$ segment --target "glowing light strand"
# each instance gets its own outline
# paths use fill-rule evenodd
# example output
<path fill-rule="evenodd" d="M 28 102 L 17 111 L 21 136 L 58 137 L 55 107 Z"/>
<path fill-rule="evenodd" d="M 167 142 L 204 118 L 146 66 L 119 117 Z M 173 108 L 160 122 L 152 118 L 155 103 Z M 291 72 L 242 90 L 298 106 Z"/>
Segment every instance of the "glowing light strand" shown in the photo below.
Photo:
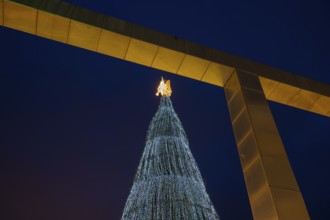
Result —
<path fill-rule="evenodd" d="M 210 200 L 205 188 L 203 181 L 196 163 L 189 148 L 189 144 L 181 123 L 173 108 L 170 98 L 166 95 L 161 97 L 160 105 L 149 126 L 145 148 L 128 198 L 122 216 L 122 220 L 156 220 L 160 219 L 167 220 L 175 219 L 182 220 L 197 220 L 201 219 L 214 220 L 219 218 Z"/>

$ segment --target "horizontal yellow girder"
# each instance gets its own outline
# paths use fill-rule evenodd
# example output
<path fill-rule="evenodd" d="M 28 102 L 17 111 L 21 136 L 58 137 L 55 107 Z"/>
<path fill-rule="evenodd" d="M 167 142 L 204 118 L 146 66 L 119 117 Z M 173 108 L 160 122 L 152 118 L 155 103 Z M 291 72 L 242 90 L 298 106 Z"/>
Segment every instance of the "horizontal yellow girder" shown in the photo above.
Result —
<path fill-rule="evenodd" d="M 217 50 L 209 48 L 165 34 L 85 9 L 57 0 L 0 0 L 0 25 L 68 44 L 114 57 L 197 80 L 223 87 L 232 73 L 235 69 L 255 74 L 259 77 L 267 99 L 330 117 L 330 86 L 322 83 L 265 65 Z"/>

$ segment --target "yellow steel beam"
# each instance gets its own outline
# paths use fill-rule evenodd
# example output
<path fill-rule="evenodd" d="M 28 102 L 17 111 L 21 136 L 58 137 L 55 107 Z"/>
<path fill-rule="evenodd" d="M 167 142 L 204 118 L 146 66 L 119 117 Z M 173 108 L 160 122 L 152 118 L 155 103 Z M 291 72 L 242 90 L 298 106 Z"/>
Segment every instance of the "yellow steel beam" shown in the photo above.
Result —
<path fill-rule="evenodd" d="M 233 128 L 243 172 L 254 220 L 274 219 L 289 220 L 295 219 L 306 220 L 310 219 L 309 215 L 300 190 L 290 164 L 267 101 L 257 75 L 252 74 L 240 71 L 235 71 L 228 80 L 225 86 L 225 93 Z"/>
<path fill-rule="evenodd" d="M 0 0 L 0 25 L 3 25 L 4 15 L 4 11 L 3 2 L 4 1 Z"/>
<path fill-rule="evenodd" d="M 187 77 L 204 82 L 223 87 L 231 74 L 236 69 L 257 74 L 260 78 L 261 83 L 267 99 L 330 117 L 330 86 L 323 83 L 302 77 L 217 50 L 206 47 L 146 28 L 75 6 L 59 0 L 0 0 L 0 25 L 61 42 L 150 67 Z"/>
<path fill-rule="evenodd" d="M 117 19 L 80 8 L 58 0 L 0 0 L 0 25 L 107 55 L 208 83 L 219 86 L 224 87 L 233 127 L 253 214 L 255 219 L 309 219 L 308 213 L 272 116 L 266 99 L 330 117 L 330 86 L 325 84 L 302 77 L 217 50 L 201 46 L 190 42 Z"/>

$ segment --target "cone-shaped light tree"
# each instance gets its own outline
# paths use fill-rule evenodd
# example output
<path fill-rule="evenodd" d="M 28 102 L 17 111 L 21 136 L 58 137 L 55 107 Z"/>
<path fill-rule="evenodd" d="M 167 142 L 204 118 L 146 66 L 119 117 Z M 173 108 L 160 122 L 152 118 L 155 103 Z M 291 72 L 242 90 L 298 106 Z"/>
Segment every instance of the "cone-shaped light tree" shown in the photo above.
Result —
<path fill-rule="evenodd" d="M 131 191 L 126 203 L 121 220 L 164 220 L 181 219 L 194 220 L 205 219 L 210 220 L 219 219 L 206 191 L 200 172 L 189 148 L 188 141 L 181 123 L 173 108 L 170 98 L 171 92 L 169 81 L 166 82 L 162 80 L 157 93 L 162 95 L 159 107 L 150 124 L 144 151 L 135 177 Z"/>

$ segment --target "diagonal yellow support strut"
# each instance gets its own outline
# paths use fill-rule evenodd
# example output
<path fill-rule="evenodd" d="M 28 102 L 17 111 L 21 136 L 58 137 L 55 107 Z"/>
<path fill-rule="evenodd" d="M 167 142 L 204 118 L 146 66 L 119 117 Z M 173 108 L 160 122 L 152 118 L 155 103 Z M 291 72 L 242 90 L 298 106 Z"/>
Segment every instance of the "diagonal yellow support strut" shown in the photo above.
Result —
<path fill-rule="evenodd" d="M 0 0 L 0 25 L 42 37 L 121 59 L 186 77 L 225 88 L 225 92 L 234 132 L 253 215 L 256 220 L 273 219 L 310 219 L 298 185 L 295 178 L 267 102 L 269 100 L 330 117 L 330 86 L 319 82 L 214 49 L 206 47 L 111 17 L 107 16 L 57 0 Z M 167 87 L 164 82 L 163 89 Z"/>

